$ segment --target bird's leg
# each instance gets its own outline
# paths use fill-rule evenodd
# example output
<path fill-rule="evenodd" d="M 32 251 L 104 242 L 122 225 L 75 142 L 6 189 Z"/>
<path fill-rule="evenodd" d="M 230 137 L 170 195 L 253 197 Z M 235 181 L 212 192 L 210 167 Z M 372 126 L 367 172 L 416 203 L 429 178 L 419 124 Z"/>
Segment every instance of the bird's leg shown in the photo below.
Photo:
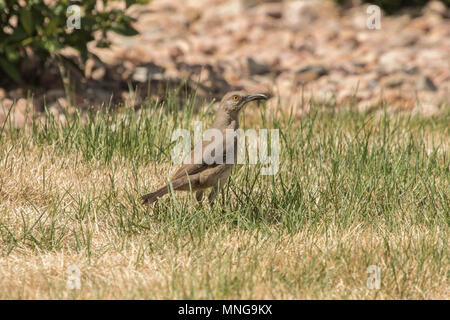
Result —
<path fill-rule="evenodd" d="M 203 191 L 198 191 L 195 193 L 195 197 L 198 202 L 202 202 L 201 201 L 203 198 Z"/>
<path fill-rule="evenodd" d="M 218 185 L 214 187 L 213 188 L 211 192 L 208 197 L 209 202 L 212 207 L 212 205 L 214 200 L 217 194 L 217 192 L 219 187 Z"/>

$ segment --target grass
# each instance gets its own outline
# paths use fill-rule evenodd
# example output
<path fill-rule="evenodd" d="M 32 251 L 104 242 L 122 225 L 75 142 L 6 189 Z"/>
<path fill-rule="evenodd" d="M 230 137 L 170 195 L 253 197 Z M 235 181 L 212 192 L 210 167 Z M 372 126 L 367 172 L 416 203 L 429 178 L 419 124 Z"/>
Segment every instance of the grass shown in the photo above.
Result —
<path fill-rule="evenodd" d="M 260 176 L 258 165 L 242 165 L 235 167 L 232 177 L 212 208 L 206 203 L 196 204 L 189 192 L 166 196 L 149 209 L 140 205 L 139 196 L 161 185 L 177 167 L 170 162 L 171 134 L 176 127 L 190 128 L 194 120 L 203 120 L 205 128 L 212 123 L 212 106 L 196 111 L 190 98 L 182 110 L 176 108 L 175 99 L 168 98 L 162 106 L 146 103 L 139 111 L 126 107 L 113 111 L 108 108 L 86 114 L 74 113 L 56 119 L 51 113 L 35 117 L 21 131 L 8 125 L 0 126 L 0 299 L 118 299 L 204 299 L 448 299 L 449 171 L 449 109 L 445 109 L 439 117 L 427 118 L 389 112 L 359 113 L 349 107 L 338 110 L 326 105 L 314 105 L 309 115 L 299 119 L 280 108 L 248 106 L 241 123 L 248 128 L 278 128 L 281 140 L 280 169 L 275 176 Z M 366 287 L 367 267 L 375 264 L 381 268 L 381 290 L 370 290 Z M 72 291 L 67 288 L 67 267 L 77 265 L 81 272 L 81 289 Z"/>

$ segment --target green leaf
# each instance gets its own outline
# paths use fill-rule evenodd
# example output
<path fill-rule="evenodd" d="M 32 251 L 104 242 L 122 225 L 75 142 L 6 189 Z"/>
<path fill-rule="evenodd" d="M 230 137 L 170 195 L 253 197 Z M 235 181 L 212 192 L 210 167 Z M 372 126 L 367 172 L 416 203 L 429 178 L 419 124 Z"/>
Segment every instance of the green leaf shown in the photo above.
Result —
<path fill-rule="evenodd" d="M 27 38 L 27 33 L 25 32 L 23 27 L 19 26 L 14 30 L 13 34 L 8 37 L 6 41 L 9 42 L 19 42 Z"/>
<path fill-rule="evenodd" d="M 138 0 L 135 2 L 142 5 L 150 3 L 151 0 Z"/>
<path fill-rule="evenodd" d="M 0 58 L 0 66 L 7 74 L 10 78 L 12 78 L 15 82 L 20 83 L 22 80 L 19 72 L 17 68 L 12 64 L 5 59 L 1 57 Z"/>
<path fill-rule="evenodd" d="M 123 24 L 117 24 L 117 25 L 111 28 L 111 30 L 121 35 L 128 36 L 134 36 L 138 34 L 138 31 L 129 25 Z"/>
<path fill-rule="evenodd" d="M 136 4 L 147 4 L 151 1 L 149 0 L 126 0 L 126 8 L 128 8 L 133 5 Z"/>
<path fill-rule="evenodd" d="M 54 52 L 63 48 L 60 42 L 56 39 L 52 38 L 53 39 L 48 39 L 41 41 L 42 48 L 43 48 L 49 52 Z"/>
<path fill-rule="evenodd" d="M 64 24 L 63 23 L 62 19 L 59 17 L 53 17 L 47 25 L 44 30 L 46 35 L 51 35 L 57 32 L 58 28 L 62 28 L 60 27 Z"/>
<path fill-rule="evenodd" d="M 30 35 L 33 33 L 34 29 L 33 17 L 30 9 L 25 8 L 21 8 L 20 11 L 20 22 L 27 34 Z"/>
<path fill-rule="evenodd" d="M 20 58 L 20 52 L 16 46 L 6 46 L 5 49 L 6 56 L 8 61 L 11 62 L 15 62 L 19 60 Z"/>
<path fill-rule="evenodd" d="M 136 0 L 126 0 L 126 8 L 130 8 L 129 7 L 137 2 Z"/>

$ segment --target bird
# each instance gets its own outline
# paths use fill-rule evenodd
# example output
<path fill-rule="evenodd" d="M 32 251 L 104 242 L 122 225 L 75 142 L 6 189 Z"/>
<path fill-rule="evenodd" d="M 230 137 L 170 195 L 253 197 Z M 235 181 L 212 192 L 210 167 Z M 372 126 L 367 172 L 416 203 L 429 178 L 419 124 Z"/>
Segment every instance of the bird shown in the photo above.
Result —
<path fill-rule="evenodd" d="M 217 193 L 224 184 L 230 175 L 237 156 L 237 136 L 234 134 L 228 142 L 226 131 L 231 129 L 234 133 L 239 127 L 239 113 L 248 102 L 259 100 L 268 100 L 268 95 L 260 93 L 250 94 L 244 90 L 239 91 L 233 91 L 224 95 L 217 109 L 215 119 L 210 129 L 219 130 L 222 134 L 222 141 L 209 140 L 203 139 L 194 147 L 189 155 L 191 162 L 180 167 L 170 179 L 169 183 L 152 192 L 141 197 L 142 203 L 147 204 L 153 203 L 159 198 L 170 192 L 171 185 L 174 191 L 195 191 L 195 197 L 197 201 L 201 201 L 206 190 L 212 188 L 208 198 L 211 205 Z M 222 149 L 222 154 L 216 155 L 212 152 L 209 158 L 201 154 L 200 161 L 195 161 L 197 153 L 212 147 L 213 151 L 218 150 L 214 148 L 220 143 L 223 143 Z M 230 148 L 233 148 L 234 161 L 227 160 L 226 157 Z"/>

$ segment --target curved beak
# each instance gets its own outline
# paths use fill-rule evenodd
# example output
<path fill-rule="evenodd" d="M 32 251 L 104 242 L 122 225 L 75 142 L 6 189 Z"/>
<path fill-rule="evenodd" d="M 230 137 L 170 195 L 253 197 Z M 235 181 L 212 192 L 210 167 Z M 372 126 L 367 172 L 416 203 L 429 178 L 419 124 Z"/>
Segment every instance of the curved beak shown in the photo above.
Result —
<path fill-rule="evenodd" d="M 258 100 L 266 100 L 269 98 L 266 95 L 262 94 L 249 94 L 245 99 L 245 101 L 246 103 L 251 101 Z"/>

